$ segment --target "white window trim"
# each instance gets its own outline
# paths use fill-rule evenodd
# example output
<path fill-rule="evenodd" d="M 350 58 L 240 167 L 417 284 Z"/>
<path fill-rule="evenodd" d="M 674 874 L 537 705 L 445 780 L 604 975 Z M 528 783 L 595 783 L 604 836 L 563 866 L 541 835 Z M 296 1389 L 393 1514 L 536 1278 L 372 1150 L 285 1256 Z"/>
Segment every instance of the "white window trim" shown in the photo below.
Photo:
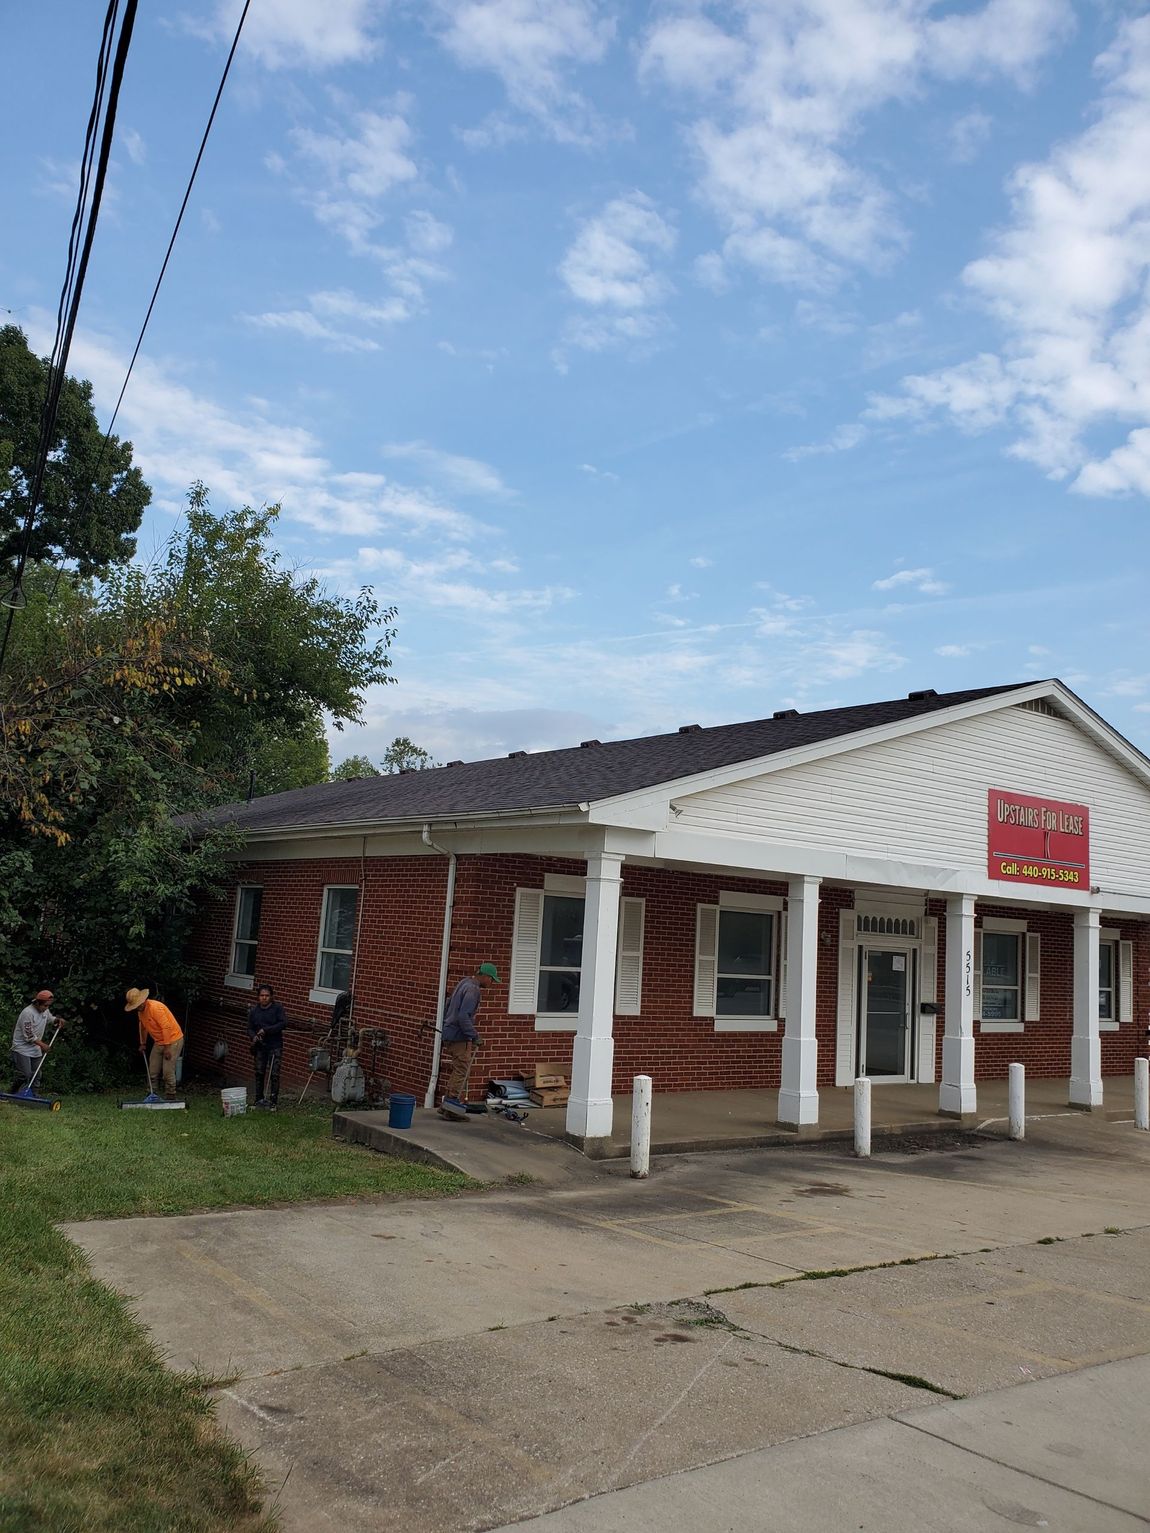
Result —
<path fill-rule="evenodd" d="M 337 884 L 339 885 L 325 885 L 322 892 L 315 960 L 313 986 L 309 992 L 309 1001 L 318 1004 L 333 1005 L 343 990 L 321 987 L 319 983 L 319 977 L 323 953 L 326 951 L 345 952 L 349 950 L 323 949 L 322 942 L 329 893 L 336 890 L 351 890 L 357 893 L 357 905 L 356 910 L 358 935 L 359 900 L 363 895 L 359 885 Z M 355 938 L 353 934 L 353 946 L 349 953 L 354 963 L 355 945 Z"/>
<path fill-rule="evenodd" d="M 1020 1021 L 992 1021 L 979 1023 L 980 1032 L 985 1034 L 996 1033 L 1023 1033 L 1025 1029 L 1025 1023 Z"/>
<path fill-rule="evenodd" d="M 548 894 L 562 895 L 572 897 L 586 897 L 586 878 L 576 875 L 546 873 L 544 880 L 544 892 Z"/>
<path fill-rule="evenodd" d="M 234 961 L 236 944 L 241 940 L 237 936 L 242 896 L 243 892 L 248 889 L 259 889 L 262 895 L 264 886 L 251 883 L 242 883 L 237 885 L 229 952 L 229 971 L 225 974 L 223 982 L 226 987 L 251 991 L 255 985 L 255 976 L 235 973 L 230 966 Z M 258 936 L 256 941 L 246 945 L 255 946 L 258 954 L 259 940 Z M 261 901 L 261 922 L 262 920 L 262 899 Z"/>
<path fill-rule="evenodd" d="M 718 1033 L 774 1033 L 778 1031 L 783 962 L 782 955 L 772 957 L 774 966 L 769 974 L 772 989 L 773 1015 L 765 1017 L 718 1016 L 716 1012 L 717 1005 L 718 963 L 718 935 L 721 924 L 721 915 L 724 910 L 740 910 L 772 915 L 775 919 L 772 925 L 772 950 L 777 946 L 785 901 L 780 896 L 749 894 L 737 891 L 720 891 L 718 905 L 719 918 L 716 929 L 715 985 L 710 1014 L 713 1019 L 713 1032 Z"/>

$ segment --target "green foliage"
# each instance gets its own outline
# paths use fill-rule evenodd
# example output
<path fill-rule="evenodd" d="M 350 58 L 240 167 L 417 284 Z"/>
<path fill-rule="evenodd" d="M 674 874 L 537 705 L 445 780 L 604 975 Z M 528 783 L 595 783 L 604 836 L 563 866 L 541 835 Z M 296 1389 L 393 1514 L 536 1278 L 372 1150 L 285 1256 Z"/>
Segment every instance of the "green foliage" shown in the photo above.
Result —
<path fill-rule="evenodd" d="M 380 765 L 384 774 L 392 774 L 411 769 L 423 770 L 437 767 L 442 764 L 434 760 L 430 753 L 406 737 L 395 737 L 385 752 Z"/>
<path fill-rule="evenodd" d="M 77 1069 L 97 1084 L 105 1079 L 102 1046 L 123 1050 L 122 990 L 140 984 L 178 1005 L 194 994 L 199 978 L 182 955 L 198 901 L 222 877 L 235 834 L 219 830 L 193 838 L 178 817 L 246 796 L 252 772 L 260 793 L 327 779 L 328 763 L 322 720 L 357 720 L 366 686 L 388 680 L 389 618 L 367 590 L 347 601 L 282 568 L 270 541 L 277 511 L 245 509 L 215 517 L 200 486 L 190 496 L 187 523 L 152 569 L 119 568 L 97 581 L 61 580 L 43 568 L 28 572 L 29 607 L 20 613 L 0 687 L 0 1000 L 17 1007 L 42 984 L 55 990 L 62 1015 L 82 1018 L 92 1051 L 70 1036 Z"/>
<path fill-rule="evenodd" d="M 381 775 L 377 767 L 365 755 L 353 755 L 346 758 L 330 771 L 330 781 L 348 781 Z"/>
<path fill-rule="evenodd" d="M 33 532 L 31 558 L 67 560 L 84 576 L 130 559 L 135 551 L 135 534 L 152 492 L 132 463 L 132 444 L 113 436 L 106 446 L 93 408 L 91 383 L 68 377 L 64 383 L 49 462 Z M 11 325 L 0 328 L 0 569 L 13 563 L 18 551 L 38 442 L 41 410 L 48 386 L 48 362 L 33 355 L 20 328 Z"/>

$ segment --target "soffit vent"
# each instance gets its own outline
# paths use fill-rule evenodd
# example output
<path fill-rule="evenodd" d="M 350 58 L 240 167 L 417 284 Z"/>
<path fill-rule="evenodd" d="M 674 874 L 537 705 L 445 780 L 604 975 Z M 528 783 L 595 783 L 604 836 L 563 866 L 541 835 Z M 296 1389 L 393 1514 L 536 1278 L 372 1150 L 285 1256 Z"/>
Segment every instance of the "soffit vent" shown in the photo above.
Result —
<path fill-rule="evenodd" d="M 1035 699 L 1016 705 L 1022 709 L 1034 712 L 1044 716 L 1055 718 L 1062 717 L 1047 699 Z"/>

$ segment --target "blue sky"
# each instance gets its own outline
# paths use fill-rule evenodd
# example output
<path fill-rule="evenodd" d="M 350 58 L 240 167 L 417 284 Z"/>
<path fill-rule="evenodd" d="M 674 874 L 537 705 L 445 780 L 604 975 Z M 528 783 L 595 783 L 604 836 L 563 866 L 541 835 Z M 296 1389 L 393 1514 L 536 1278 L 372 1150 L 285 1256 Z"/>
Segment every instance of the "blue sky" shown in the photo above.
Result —
<path fill-rule="evenodd" d="M 394 685 L 370 697 L 365 728 L 344 732 L 332 753 L 376 752 L 405 732 L 446 760 L 902 695 L 1058 674 L 1144 749 L 1150 748 L 1146 500 L 1150 490 L 1150 18 L 1123 4 L 1036 0 L 749 0 L 716 4 L 567 0 L 253 0 L 246 36 L 120 423 L 156 493 L 140 542 L 145 554 L 170 532 L 188 482 L 202 477 L 217 504 L 281 501 L 283 553 L 347 591 L 366 581 L 399 609 Z M 235 0 L 143 1 L 121 106 L 114 170 L 72 358 L 108 418 L 239 13 Z M 100 19 L 91 5 L 64 0 L 7 16 L 0 303 L 42 345 L 59 284 Z"/>

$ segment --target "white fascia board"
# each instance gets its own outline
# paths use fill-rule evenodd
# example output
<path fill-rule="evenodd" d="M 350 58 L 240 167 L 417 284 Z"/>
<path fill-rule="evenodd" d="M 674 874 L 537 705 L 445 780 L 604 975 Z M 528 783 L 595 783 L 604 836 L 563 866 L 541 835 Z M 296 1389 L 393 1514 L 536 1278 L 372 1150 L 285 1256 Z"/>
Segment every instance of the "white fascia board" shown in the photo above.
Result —
<path fill-rule="evenodd" d="M 882 743 L 1037 700 L 1055 699 L 1060 709 L 1150 788 L 1150 762 L 1058 681 L 1045 680 L 999 694 L 908 719 L 842 735 L 814 744 L 745 761 L 592 803 L 590 811 L 591 822 L 658 829 L 673 820 L 673 800 Z"/>
<path fill-rule="evenodd" d="M 403 819 L 302 824 L 247 830 L 240 826 L 222 828 L 234 828 L 252 844 L 284 840 L 325 839 L 335 837 L 384 837 L 421 832 L 424 825 L 431 825 L 433 836 L 480 830 L 487 827 L 536 828 L 547 825 L 584 825 L 589 822 L 584 807 L 564 806 L 560 808 L 502 810 L 443 816 L 410 816 Z"/>
<path fill-rule="evenodd" d="M 749 875 L 768 880 L 806 875 L 854 887 L 861 885 L 909 889 L 938 895 L 969 894 L 984 902 L 1018 907 L 1051 906 L 1065 909 L 1100 908 L 1141 918 L 1150 917 L 1150 897 L 1105 889 L 1097 897 L 1084 893 L 1077 899 L 1066 889 L 1011 885 L 1005 887 L 973 869 L 879 859 L 870 854 L 776 843 L 710 832 L 698 832 L 673 827 L 653 837 L 653 855 L 664 864 L 689 864 L 743 870 Z"/>

